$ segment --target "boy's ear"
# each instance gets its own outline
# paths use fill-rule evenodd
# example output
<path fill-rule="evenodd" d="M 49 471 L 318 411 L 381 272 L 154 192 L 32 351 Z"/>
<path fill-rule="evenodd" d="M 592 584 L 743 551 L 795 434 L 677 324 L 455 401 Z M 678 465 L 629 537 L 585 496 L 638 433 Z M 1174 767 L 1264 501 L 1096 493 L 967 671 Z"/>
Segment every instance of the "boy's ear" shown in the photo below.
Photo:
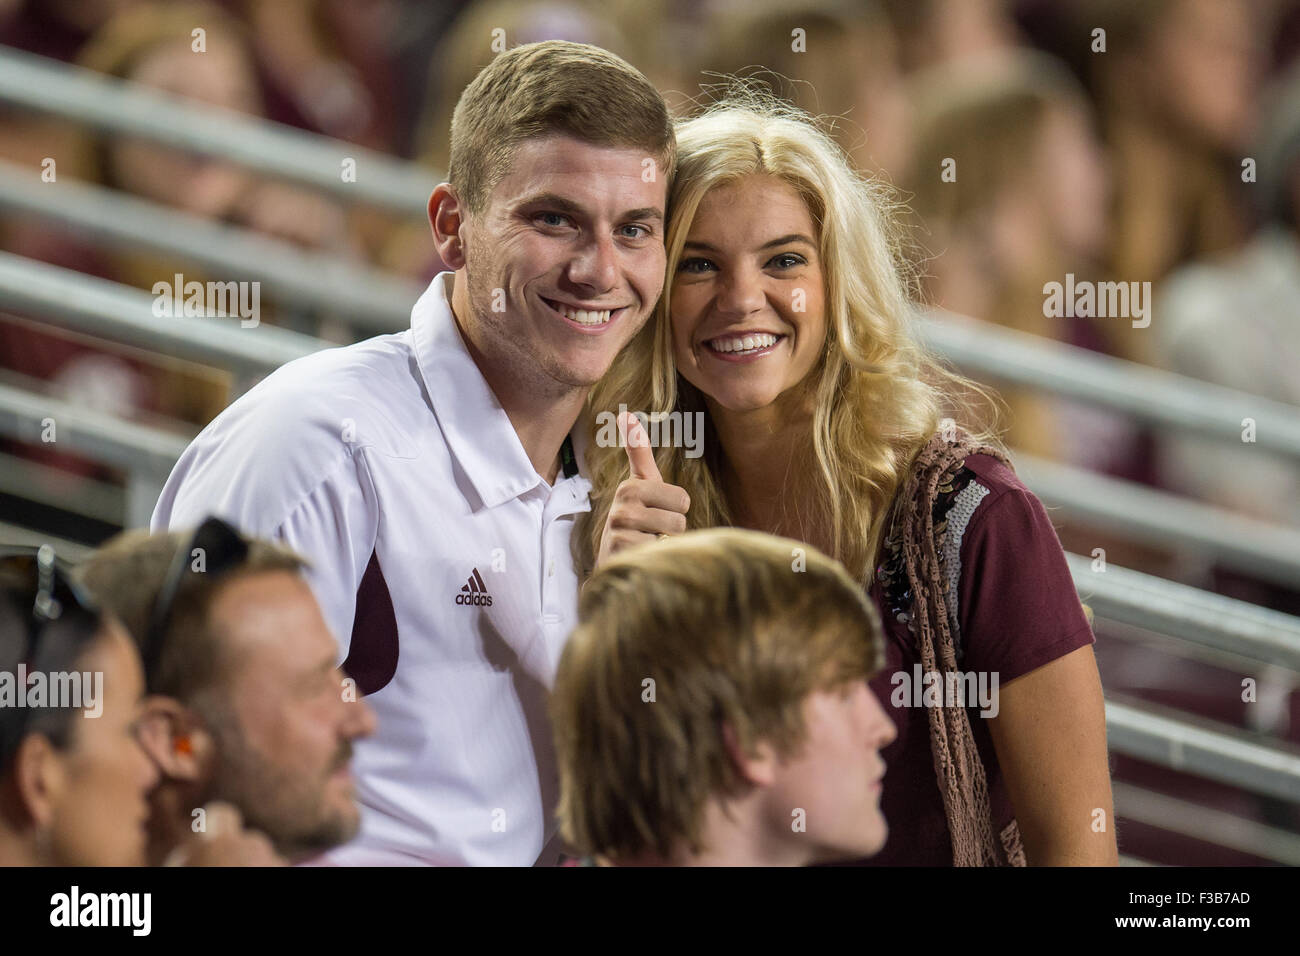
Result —
<path fill-rule="evenodd" d="M 442 261 L 452 272 L 464 268 L 466 256 L 461 232 L 466 218 L 466 210 L 455 190 L 449 183 L 442 183 L 435 188 L 429 199 L 428 214 L 435 246 Z"/>
<path fill-rule="evenodd" d="M 752 753 L 746 754 L 733 727 L 724 721 L 721 726 L 723 741 L 730 759 L 742 778 L 754 786 L 764 787 L 774 785 L 779 761 L 774 749 L 766 741 L 758 741 L 752 749 Z"/>
<path fill-rule="evenodd" d="M 194 783 L 206 779 L 211 769 L 215 752 L 215 744 L 210 733 L 194 712 L 173 698 L 153 694 L 143 704 L 144 714 L 141 724 L 141 742 L 164 776 L 172 780 Z"/>

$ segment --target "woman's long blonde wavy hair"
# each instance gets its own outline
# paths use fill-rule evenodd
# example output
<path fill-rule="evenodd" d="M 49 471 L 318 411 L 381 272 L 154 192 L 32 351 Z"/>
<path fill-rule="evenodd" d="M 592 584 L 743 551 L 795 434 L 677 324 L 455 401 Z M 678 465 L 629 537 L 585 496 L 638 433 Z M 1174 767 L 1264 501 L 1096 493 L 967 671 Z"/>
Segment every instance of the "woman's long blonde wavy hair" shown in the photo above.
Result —
<path fill-rule="evenodd" d="M 575 560 L 584 576 L 593 568 L 615 489 L 628 475 L 626 451 L 616 443 L 596 441 L 599 412 L 617 413 L 620 403 L 632 411 L 704 413 L 703 455 L 689 459 L 683 447 L 656 447 L 654 457 L 665 482 L 683 487 L 690 496 L 687 528 L 731 525 L 732 512 L 720 483 L 722 451 L 701 393 L 675 371 L 669 313 L 674 277 L 698 207 L 707 192 L 752 175 L 771 175 L 791 185 L 803 198 L 816 225 L 825 289 L 827 336 L 821 356 L 805 381 L 813 418 L 805 452 L 794 460 L 815 462 L 815 470 L 786 483 L 803 527 L 823 527 L 830 533 L 829 550 L 864 585 L 869 584 L 894 500 L 918 451 L 938 429 L 942 416 L 954 413 L 976 395 L 988 409 L 977 427 L 965 413 L 958 419 L 966 432 L 997 444 L 992 428 L 997 416 L 996 400 L 982 387 L 944 368 L 918 343 L 910 326 L 915 285 L 904 234 L 896 223 L 897 202 L 888 184 L 856 175 L 833 140 L 813 117 L 759 90 L 735 86 L 713 105 L 677 125 L 678 165 L 670 191 L 666 283 L 654 317 L 620 355 L 590 395 L 584 419 L 590 434 L 584 465 L 593 485 L 591 512 L 583 516 L 574 537 Z"/>

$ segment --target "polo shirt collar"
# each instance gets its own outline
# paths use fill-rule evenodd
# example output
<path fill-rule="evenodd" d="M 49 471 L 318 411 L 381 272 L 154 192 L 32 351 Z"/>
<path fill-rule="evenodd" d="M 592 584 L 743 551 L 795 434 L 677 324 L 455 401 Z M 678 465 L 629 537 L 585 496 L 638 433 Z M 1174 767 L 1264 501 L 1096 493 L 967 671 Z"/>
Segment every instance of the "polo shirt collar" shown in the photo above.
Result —
<path fill-rule="evenodd" d="M 411 314 L 415 356 L 424 385 L 450 450 L 485 507 L 495 507 L 545 482 L 531 463 L 509 419 L 468 350 L 455 321 L 449 300 L 454 273 L 445 272 L 438 274 L 417 301 Z M 557 476 L 556 487 L 565 479 L 561 471 Z M 587 484 L 586 479 L 579 477 L 567 480 Z"/>

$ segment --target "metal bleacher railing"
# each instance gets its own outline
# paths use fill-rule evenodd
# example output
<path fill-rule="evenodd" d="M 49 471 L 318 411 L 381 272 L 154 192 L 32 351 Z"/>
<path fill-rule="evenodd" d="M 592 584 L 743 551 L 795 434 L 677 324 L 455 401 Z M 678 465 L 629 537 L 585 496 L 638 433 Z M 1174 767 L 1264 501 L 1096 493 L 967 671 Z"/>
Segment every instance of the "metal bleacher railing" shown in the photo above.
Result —
<path fill-rule="evenodd" d="M 1144 423 L 1240 445 L 1244 418 L 1255 421 L 1256 447 L 1300 459 L 1300 409 L 1258 396 L 979 321 L 947 322 L 933 316 L 922 316 L 918 322 L 925 343 L 964 370 L 1116 411 Z"/>
<path fill-rule="evenodd" d="M 336 255 L 301 250 L 250 231 L 219 223 L 102 187 L 68 181 L 40 184 L 31 170 L 0 159 L 0 208 L 39 215 L 48 220 L 64 223 L 108 245 L 127 245 L 151 252 L 180 257 L 228 277 L 260 282 L 277 300 L 346 318 L 348 324 L 370 333 L 387 332 L 404 325 L 412 302 L 421 290 L 410 281 L 360 265 Z"/>
<path fill-rule="evenodd" d="M 431 172 L 342 143 L 189 104 L 56 63 L 0 48 L 0 102 L 222 158 L 351 198 L 418 214 L 435 177 Z M 273 293 L 303 305 L 340 311 L 360 328 L 387 332 L 405 327 L 417 291 L 409 283 L 327 257 L 299 253 L 279 243 L 89 186 L 61 182 L 58 189 L 35 189 L 35 172 L 0 163 L 0 205 L 69 222 L 100 237 L 183 253 L 206 265 L 265 280 Z M 1243 418 L 1255 420 L 1258 447 L 1300 459 L 1300 409 L 982 323 L 958 325 L 920 318 L 924 340 L 965 371 L 1049 391 L 1117 411 L 1149 424 L 1239 443 Z M 265 325 L 241 329 L 236 320 L 154 317 L 149 293 L 0 253 L 0 310 L 28 313 L 52 324 L 226 368 L 250 380 L 328 343 Z M 1024 456 L 1015 456 L 1023 478 L 1045 501 L 1094 524 L 1122 531 L 1137 541 L 1189 549 L 1230 567 L 1287 585 L 1300 579 L 1300 534 L 1136 485 Z M 1211 649 L 1300 674 L 1300 619 L 1111 565 L 1100 573 L 1087 556 L 1069 555 L 1075 587 L 1100 617 L 1167 634 L 1186 648 Z M 1129 701 L 1109 700 L 1106 720 L 1112 750 L 1276 798 L 1300 803 L 1300 752 L 1252 734 Z M 58 421 L 59 444 L 131 474 L 124 521 L 132 526 L 146 522 L 159 486 L 190 437 L 136 424 L 0 383 L 0 434 L 31 442 L 47 418 Z M 1168 815 L 1173 829 L 1213 840 L 1198 823 L 1217 813 L 1136 788 L 1116 786 L 1117 804 L 1155 821 Z M 1300 861 L 1300 840 L 1233 817 L 1237 824 L 1224 844 L 1282 862 Z M 357 182 L 344 182 L 338 171 L 345 156 L 357 159 Z"/>
<path fill-rule="evenodd" d="M 161 321 L 152 312 L 154 297 L 141 290 L 0 252 L 0 307 L 30 313 L 56 325 L 184 359 L 216 365 L 236 373 L 244 383 L 257 379 L 287 362 L 325 347 L 328 343 L 272 326 L 242 329 L 237 321 L 178 316 Z M 127 526 L 146 526 L 163 483 L 191 437 L 135 424 L 100 412 L 0 383 L 0 435 L 35 444 L 52 421 L 59 447 L 124 471 L 128 475 L 122 521 Z"/>
<path fill-rule="evenodd" d="M 362 147 L 210 107 L 200 107 L 160 92 L 0 45 L 0 102 L 122 136 L 134 136 L 203 155 L 222 158 L 272 176 L 303 183 L 349 200 L 366 201 L 408 214 L 421 215 L 430 191 L 430 171 Z M 356 181 L 346 181 L 341 174 L 345 160 L 355 161 Z"/>
<path fill-rule="evenodd" d="M 29 312 L 54 324 L 184 359 L 205 362 L 239 373 L 263 375 L 292 360 L 326 347 L 327 342 L 269 325 L 245 329 L 236 321 L 177 315 L 162 321 L 153 314 L 154 297 L 142 290 L 0 251 L 0 300 L 8 309 Z"/>
<path fill-rule="evenodd" d="M 1276 665 L 1300 674 L 1300 618 L 1132 570 L 1110 565 L 1100 565 L 1085 556 L 1066 554 L 1072 577 L 1082 598 L 1097 615 L 1119 622 L 1131 624 L 1190 643 L 1250 658 L 1253 662 Z"/>

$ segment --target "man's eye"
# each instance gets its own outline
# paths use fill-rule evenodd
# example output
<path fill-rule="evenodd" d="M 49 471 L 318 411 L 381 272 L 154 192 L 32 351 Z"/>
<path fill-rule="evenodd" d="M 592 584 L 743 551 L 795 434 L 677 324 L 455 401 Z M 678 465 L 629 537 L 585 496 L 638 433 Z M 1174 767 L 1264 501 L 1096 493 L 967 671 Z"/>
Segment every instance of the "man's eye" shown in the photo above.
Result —
<path fill-rule="evenodd" d="M 626 224 L 620 227 L 626 238 L 639 239 L 647 238 L 651 235 L 651 231 L 645 226 L 638 224 Z M 633 231 L 629 234 L 628 230 Z"/>
<path fill-rule="evenodd" d="M 544 225 L 550 227 L 561 227 L 567 224 L 569 218 L 562 214 L 551 212 L 543 212 L 537 214 L 534 219 Z"/>

